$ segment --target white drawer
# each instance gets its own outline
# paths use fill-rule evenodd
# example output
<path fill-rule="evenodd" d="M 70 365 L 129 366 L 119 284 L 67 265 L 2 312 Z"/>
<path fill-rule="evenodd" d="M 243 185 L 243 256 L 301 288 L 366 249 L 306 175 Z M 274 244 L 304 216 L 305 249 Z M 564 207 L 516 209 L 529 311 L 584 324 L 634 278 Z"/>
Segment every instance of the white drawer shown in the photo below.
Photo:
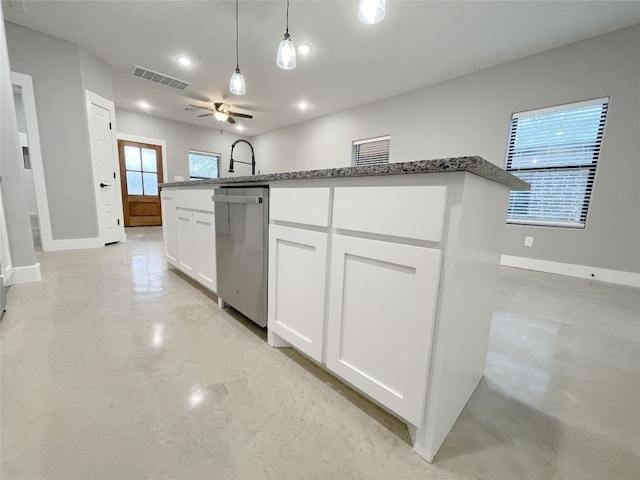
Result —
<path fill-rule="evenodd" d="M 328 227 L 330 223 L 330 187 L 320 187 L 316 188 L 270 188 L 270 220 L 290 222 L 324 227 Z"/>
<path fill-rule="evenodd" d="M 175 203 L 178 208 L 185 209 L 213 212 L 214 210 L 214 202 L 211 200 L 214 193 L 214 186 L 212 185 L 208 188 L 197 188 L 189 187 L 176 189 L 175 198 Z"/>
<path fill-rule="evenodd" d="M 444 220 L 446 211 L 447 186 L 391 186 L 389 187 L 336 187 L 334 195 L 333 224 L 334 228 L 437 242 L 442 240 Z"/>

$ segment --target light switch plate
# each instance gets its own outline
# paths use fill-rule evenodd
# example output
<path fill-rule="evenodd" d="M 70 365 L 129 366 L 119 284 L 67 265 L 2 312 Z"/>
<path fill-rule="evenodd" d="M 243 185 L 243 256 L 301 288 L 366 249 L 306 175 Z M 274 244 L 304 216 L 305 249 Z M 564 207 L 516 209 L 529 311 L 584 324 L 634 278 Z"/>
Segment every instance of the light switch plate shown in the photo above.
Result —
<path fill-rule="evenodd" d="M 528 247 L 532 247 L 533 245 L 533 243 L 534 237 L 526 236 L 524 242 L 524 246 Z"/>

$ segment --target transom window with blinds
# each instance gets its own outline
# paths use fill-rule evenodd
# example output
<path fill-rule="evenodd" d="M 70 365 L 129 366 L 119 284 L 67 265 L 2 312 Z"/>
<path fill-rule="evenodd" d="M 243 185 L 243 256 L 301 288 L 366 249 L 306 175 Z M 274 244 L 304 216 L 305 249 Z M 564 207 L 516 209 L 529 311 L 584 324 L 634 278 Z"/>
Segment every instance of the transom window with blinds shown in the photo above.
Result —
<path fill-rule="evenodd" d="M 514 114 L 512 118 L 506 160 L 506 170 L 532 185 L 531 190 L 511 192 L 506 223 L 585 228 L 604 133 L 609 97 L 594 100 Z"/>
<path fill-rule="evenodd" d="M 363 166 L 387 163 L 389 163 L 390 141 L 390 136 L 382 136 L 368 139 L 353 141 L 352 154 L 352 166 Z"/>

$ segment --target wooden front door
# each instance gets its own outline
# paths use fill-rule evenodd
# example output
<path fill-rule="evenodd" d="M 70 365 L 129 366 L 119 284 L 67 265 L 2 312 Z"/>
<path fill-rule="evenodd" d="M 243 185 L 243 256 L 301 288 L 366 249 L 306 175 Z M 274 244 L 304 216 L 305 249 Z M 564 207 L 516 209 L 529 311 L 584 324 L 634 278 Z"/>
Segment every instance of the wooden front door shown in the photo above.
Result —
<path fill-rule="evenodd" d="M 158 226 L 162 224 L 161 215 L 161 205 L 158 186 L 163 180 L 161 146 L 128 141 L 118 140 L 124 216 L 124 226 Z"/>

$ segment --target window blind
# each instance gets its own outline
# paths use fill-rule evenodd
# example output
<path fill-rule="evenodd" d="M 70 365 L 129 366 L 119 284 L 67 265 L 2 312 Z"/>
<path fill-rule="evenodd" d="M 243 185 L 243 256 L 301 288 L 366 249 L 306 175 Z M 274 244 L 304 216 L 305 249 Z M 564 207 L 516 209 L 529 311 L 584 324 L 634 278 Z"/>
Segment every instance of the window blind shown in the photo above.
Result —
<path fill-rule="evenodd" d="M 585 228 L 603 138 L 608 106 L 608 98 L 517 114 L 512 117 L 506 160 L 506 170 L 532 185 L 531 190 L 511 192 L 508 210 L 508 223 L 514 223 Z"/>
<path fill-rule="evenodd" d="M 206 152 L 202 152 L 191 150 L 189 152 L 189 163 L 190 179 L 196 179 L 219 178 L 219 171 L 220 155 Z"/>
<path fill-rule="evenodd" d="M 353 166 L 362 166 L 389 163 L 390 141 L 390 136 L 384 136 L 363 140 L 353 141 L 353 157 L 352 162 Z"/>

